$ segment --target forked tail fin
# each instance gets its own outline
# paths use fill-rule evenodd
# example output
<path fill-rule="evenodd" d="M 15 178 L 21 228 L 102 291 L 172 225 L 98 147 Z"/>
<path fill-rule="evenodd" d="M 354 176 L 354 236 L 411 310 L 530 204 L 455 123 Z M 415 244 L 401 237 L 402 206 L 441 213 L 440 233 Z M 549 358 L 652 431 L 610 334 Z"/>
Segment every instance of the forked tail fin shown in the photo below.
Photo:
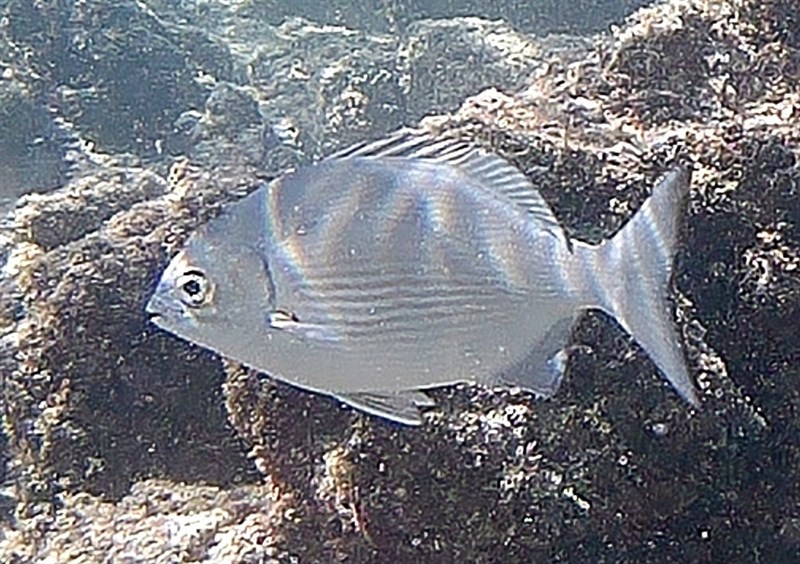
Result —
<path fill-rule="evenodd" d="M 624 227 L 610 240 L 593 249 L 592 256 L 594 275 L 590 289 L 593 298 L 602 309 L 616 318 L 621 325 L 642 347 L 682 397 L 695 406 L 699 405 L 694 386 L 689 376 L 680 338 L 675 325 L 667 297 L 680 222 L 690 183 L 690 171 L 682 167 L 671 170 L 657 183 L 650 197 Z"/>

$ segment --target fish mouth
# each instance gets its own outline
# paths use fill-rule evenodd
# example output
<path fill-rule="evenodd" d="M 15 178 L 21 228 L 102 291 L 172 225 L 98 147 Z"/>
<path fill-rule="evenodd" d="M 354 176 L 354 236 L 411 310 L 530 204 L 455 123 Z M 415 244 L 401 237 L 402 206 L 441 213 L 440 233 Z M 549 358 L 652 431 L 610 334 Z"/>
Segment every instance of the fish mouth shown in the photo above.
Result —
<path fill-rule="evenodd" d="M 179 317 L 184 315 L 184 311 L 180 304 L 176 304 L 175 301 L 164 297 L 158 294 L 154 294 L 145 307 L 145 312 L 149 321 L 157 323 L 165 319 Z"/>

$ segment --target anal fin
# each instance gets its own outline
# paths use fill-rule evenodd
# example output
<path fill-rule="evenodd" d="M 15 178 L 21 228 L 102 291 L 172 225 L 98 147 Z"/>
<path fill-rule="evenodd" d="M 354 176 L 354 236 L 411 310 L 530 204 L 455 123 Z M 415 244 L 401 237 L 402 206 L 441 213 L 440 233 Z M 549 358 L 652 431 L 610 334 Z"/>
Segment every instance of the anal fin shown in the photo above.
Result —
<path fill-rule="evenodd" d="M 570 339 L 575 318 L 571 316 L 562 319 L 553 324 L 541 340 L 533 345 L 529 353 L 524 357 L 493 377 L 491 384 L 505 386 L 515 386 L 541 397 L 549 398 L 555 394 L 559 387 L 565 373 L 569 352 L 571 348 L 567 346 Z"/>

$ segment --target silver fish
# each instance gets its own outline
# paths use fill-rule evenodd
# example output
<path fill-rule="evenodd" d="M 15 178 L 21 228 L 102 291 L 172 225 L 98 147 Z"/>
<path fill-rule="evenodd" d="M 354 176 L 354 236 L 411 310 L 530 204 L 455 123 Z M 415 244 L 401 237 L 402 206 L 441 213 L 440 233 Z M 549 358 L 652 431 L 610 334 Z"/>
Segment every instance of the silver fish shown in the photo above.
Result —
<path fill-rule="evenodd" d="M 433 405 L 425 389 L 456 383 L 517 387 L 548 398 L 558 390 L 566 362 L 566 346 L 575 319 L 584 308 L 599 308 L 610 314 L 635 338 L 682 397 L 694 405 L 698 403 L 666 299 L 680 214 L 689 184 L 689 171 L 679 167 L 664 175 L 640 210 L 612 239 L 596 246 L 568 240 L 548 205 L 526 176 L 499 156 L 463 141 L 402 131 L 386 139 L 354 147 L 287 174 L 231 205 L 218 217 L 198 229 L 166 269 L 146 309 L 158 327 L 303 389 L 329 395 L 361 410 L 409 425 L 422 422 L 420 408 Z"/>

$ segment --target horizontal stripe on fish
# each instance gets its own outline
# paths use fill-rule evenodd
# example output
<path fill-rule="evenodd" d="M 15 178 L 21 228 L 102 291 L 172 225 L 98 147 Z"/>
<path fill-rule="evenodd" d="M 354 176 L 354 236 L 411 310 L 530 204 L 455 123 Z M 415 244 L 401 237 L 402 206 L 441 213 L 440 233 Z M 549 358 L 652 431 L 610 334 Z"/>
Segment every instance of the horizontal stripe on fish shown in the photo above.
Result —
<path fill-rule="evenodd" d="M 424 344 L 440 341 L 454 345 L 453 336 L 460 334 L 474 337 L 476 323 L 512 322 L 517 317 L 490 305 L 482 306 L 474 304 L 456 312 L 452 308 L 429 309 L 422 312 L 409 308 L 395 308 L 391 312 L 378 309 L 374 313 L 356 316 L 351 314 L 345 315 L 340 312 L 333 313 L 314 311 L 308 312 L 298 320 L 298 326 L 302 331 L 307 326 L 317 330 L 329 340 L 339 340 L 345 338 L 368 342 L 392 340 L 396 339 Z"/>

